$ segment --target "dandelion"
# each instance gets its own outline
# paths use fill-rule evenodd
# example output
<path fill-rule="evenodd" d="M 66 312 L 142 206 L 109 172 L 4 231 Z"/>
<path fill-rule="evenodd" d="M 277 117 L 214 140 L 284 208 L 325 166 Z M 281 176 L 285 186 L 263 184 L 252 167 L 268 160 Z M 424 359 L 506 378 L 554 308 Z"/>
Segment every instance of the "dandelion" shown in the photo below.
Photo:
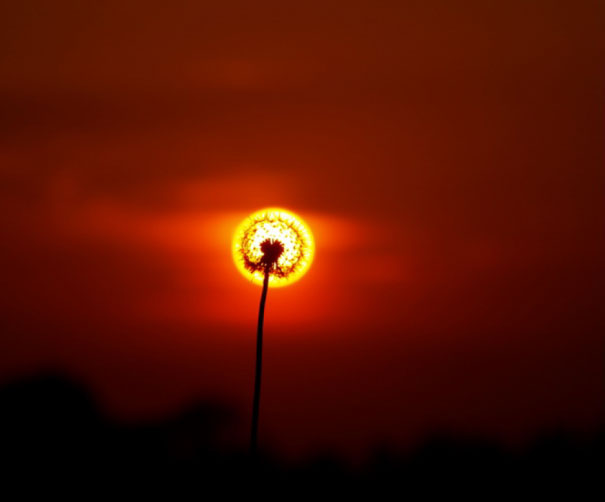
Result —
<path fill-rule="evenodd" d="M 312 262 L 314 251 L 314 242 L 310 231 L 302 219 L 290 212 L 282 209 L 268 208 L 252 214 L 238 226 L 234 235 L 232 250 L 235 263 L 242 274 L 253 282 L 262 286 L 257 329 L 256 363 L 252 415 L 251 438 L 251 454 L 256 455 L 258 440 L 258 426 L 262 364 L 262 350 L 264 313 L 268 287 L 281 287 L 295 282 L 305 274 Z"/>

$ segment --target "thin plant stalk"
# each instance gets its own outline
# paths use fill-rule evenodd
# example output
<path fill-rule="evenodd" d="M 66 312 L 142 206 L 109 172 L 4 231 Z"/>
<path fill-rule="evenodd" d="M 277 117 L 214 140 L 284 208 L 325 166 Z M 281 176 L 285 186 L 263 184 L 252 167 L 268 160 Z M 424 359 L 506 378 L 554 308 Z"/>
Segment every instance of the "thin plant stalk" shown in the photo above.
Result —
<path fill-rule="evenodd" d="M 251 437 L 251 444 L 250 442 L 251 454 L 254 458 L 257 454 L 258 436 L 258 427 L 261 383 L 262 369 L 262 356 L 263 334 L 264 313 L 270 272 L 270 268 L 267 264 L 264 271 L 263 287 L 260 301 L 257 331 L 256 358 L 254 392 L 252 414 Z"/>

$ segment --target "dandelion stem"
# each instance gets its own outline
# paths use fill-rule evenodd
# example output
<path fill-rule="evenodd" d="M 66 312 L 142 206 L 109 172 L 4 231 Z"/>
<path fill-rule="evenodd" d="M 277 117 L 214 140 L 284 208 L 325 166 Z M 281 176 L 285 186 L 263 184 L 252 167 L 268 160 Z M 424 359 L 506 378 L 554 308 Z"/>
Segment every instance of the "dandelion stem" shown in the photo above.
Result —
<path fill-rule="evenodd" d="M 258 434 L 258 426 L 261 384 L 262 362 L 263 326 L 265 305 L 267 296 L 270 267 L 265 265 L 263 286 L 260 303 L 257 330 L 256 361 L 254 391 L 252 415 L 251 438 L 250 450 L 253 458 L 257 455 Z"/>

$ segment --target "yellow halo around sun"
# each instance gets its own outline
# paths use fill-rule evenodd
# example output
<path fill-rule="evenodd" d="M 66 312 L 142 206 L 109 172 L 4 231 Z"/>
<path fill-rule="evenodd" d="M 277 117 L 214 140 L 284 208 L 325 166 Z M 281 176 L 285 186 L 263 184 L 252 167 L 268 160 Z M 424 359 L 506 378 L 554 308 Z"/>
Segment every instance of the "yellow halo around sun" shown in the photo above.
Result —
<path fill-rule="evenodd" d="M 264 269 L 262 265 L 263 253 L 260 246 L 264 241 L 279 242 L 283 247 L 283 251 L 270 271 L 269 280 L 269 286 L 278 287 L 289 285 L 301 278 L 308 270 L 313 260 L 315 249 L 313 237 L 307 224 L 298 216 L 289 211 L 279 208 L 265 208 L 252 214 L 239 224 L 234 233 L 232 245 L 232 254 L 236 266 L 242 274 L 256 284 L 263 285 Z"/>

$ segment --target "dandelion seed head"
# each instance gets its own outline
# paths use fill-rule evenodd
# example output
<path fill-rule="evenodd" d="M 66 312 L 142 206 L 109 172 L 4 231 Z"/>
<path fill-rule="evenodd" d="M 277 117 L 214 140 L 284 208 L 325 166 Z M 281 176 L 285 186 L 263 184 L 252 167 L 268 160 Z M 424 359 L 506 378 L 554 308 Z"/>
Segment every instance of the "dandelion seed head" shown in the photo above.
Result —
<path fill-rule="evenodd" d="M 239 225 L 234 235 L 233 244 L 233 258 L 238 269 L 247 277 L 257 284 L 262 284 L 265 270 L 269 270 L 269 285 L 274 286 L 284 286 L 298 280 L 308 269 L 314 256 L 314 244 L 312 235 L 308 227 L 301 218 L 286 210 L 274 208 L 267 208 L 252 214 Z"/>

